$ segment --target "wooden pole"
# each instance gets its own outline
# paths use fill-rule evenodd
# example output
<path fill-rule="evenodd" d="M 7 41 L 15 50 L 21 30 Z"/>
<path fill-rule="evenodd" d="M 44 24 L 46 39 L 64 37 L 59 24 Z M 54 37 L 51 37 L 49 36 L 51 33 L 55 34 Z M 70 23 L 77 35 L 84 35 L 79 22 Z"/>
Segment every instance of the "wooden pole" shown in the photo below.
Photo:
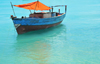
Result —
<path fill-rule="evenodd" d="M 32 14 L 31 10 L 29 10 L 31 14 Z"/>
<path fill-rule="evenodd" d="M 37 1 L 34 12 L 34 14 L 38 3 L 38 0 Z"/>
<path fill-rule="evenodd" d="M 52 7 L 52 13 L 53 11 L 53 5 Z"/>
<path fill-rule="evenodd" d="M 60 14 L 60 10 L 59 8 L 59 12 Z"/>
<path fill-rule="evenodd" d="M 16 16 L 14 10 L 12 3 L 13 2 L 10 2 L 11 4 L 12 9 L 14 14 L 14 16 Z"/>
<path fill-rule="evenodd" d="M 65 5 L 65 14 L 67 10 L 67 5 Z"/>

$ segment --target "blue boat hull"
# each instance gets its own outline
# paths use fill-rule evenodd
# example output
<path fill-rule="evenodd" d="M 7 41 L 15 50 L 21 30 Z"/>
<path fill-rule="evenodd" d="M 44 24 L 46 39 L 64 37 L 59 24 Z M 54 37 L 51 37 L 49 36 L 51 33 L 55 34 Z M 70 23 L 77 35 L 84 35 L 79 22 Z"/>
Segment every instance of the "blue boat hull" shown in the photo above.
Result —
<path fill-rule="evenodd" d="M 13 21 L 14 24 L 18 34 L 20 34 L 30 31 L 36 30 L 43 29 L 55 26 L 61 23 L 63 20 L 66 14 L 62 14 L 62 15 L 48 18 L 14 18 Z"/>

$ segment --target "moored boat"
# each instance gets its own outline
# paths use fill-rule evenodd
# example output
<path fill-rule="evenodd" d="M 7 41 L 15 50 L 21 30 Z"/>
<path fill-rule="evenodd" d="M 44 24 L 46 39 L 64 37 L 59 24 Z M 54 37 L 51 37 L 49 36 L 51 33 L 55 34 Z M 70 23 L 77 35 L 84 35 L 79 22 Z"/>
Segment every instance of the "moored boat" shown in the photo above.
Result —
<path fill-rule="evenodd" d="M 34 10 L 34 13 L 30 13 L 29 16 L 30 17 L 24 17 L 18 18 L 15 16 L 11 15 L 11 17 L 13 21 L 15 27 L 18 34 L 20 34 L 30 31 L 36 30 L 43 29 L 55 26 L 61 23 L 63 20 L 66 14 L 67 5 L 63 5 L 51 6 L 51 8 L 45 5 L 38 1 L 29 3 L 25 4 L 17 5 L 12 5 L 12 9 L 13 7 L 14 6 L 24 8 L 30 10 Z M 59 12 L 53 12 L 53 9 L 54 7 L 58 7 L 59 6 L 65 6 L 65 13 L 60 13 L 60 9 Z M 35 10 L 42 10 L 40 11 L 45 10 L 49 10 L 49 12 L 35 12 Z M 52 11 L 50 11 L 51 9 Z M 14 13 L 14 10 L 13 11 Z"/>

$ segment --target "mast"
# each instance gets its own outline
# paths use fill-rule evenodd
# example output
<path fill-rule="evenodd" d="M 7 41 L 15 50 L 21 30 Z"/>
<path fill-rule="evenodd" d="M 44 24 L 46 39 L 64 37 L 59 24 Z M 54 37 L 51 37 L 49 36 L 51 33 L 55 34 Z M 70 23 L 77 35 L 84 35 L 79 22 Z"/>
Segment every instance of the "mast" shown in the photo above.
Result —
<path fill-rule="evenodd" d="M 14 16 L 16 16 L 14 10 L 12 3 L 13 2 L 10 2 L 11 4 L 12 9 L 14 14 Z"/>

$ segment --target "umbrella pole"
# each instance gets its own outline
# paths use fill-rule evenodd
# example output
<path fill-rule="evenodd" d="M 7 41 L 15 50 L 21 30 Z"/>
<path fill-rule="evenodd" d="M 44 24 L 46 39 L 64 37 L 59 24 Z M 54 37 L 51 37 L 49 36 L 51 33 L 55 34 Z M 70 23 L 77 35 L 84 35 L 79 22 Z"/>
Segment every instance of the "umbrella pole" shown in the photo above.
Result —
<path fill-rule="evenodd" d="M 12 9 L 14 14 L 14 16 L 16 16 L 14 10 L 12 3 L 13 2 L 10 2 L 11 4 Z"/>
<path fill-rule="evenodd" d="M 29 10 L 31 14 L 32 14 L 31 10 Z"/>
<path fill-rule="evenodd" d="M 34 14 L 37 6 L 37 4 L 39 0 L 37 0 L 37 1 L 34 12 Z"/>

